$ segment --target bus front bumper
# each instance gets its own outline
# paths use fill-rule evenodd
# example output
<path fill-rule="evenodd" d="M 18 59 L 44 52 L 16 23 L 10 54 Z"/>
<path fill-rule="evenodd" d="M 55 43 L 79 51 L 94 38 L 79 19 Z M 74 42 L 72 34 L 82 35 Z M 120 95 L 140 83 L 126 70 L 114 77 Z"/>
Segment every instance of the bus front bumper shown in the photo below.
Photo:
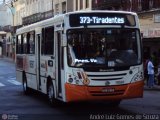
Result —
<path fill-rule="evenodd" d="M 143 90 L 144 82 L 142 81 L 138 81 L 140 82 L 137 82 L 125 85 L 117 86 L 108 86 L 100 87 L 90 86 L 86 86 L 72 85 L 67 83 L 65 84 L 66 94 L 66 102 L 83 101 L 88 101 L 93 100 L 93 101 L 110 100 L 118 100 L 134 98 L 139 98 L 143 97 Z"/>

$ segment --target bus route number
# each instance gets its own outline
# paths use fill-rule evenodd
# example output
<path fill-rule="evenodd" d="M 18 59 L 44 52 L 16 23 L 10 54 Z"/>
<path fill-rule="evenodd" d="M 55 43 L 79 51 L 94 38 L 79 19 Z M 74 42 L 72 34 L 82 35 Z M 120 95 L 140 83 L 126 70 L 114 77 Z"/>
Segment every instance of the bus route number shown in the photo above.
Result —
<path fill-rule="evenodd" d="M 88 24 L 92 22 L 92 19 L 89 17 L 80 17 L 80 24 L 88 23 Z"/>

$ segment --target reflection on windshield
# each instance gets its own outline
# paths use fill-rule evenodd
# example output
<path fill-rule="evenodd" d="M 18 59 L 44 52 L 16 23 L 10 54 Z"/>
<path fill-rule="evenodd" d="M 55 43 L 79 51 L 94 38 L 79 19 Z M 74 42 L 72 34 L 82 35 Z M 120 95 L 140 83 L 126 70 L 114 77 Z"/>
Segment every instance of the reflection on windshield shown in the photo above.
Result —
<path fill-rule="evenodd" d="M 139 64 L 141 61 L 139 34 L 138 30 L 132 29 L 86 29 L 88 30 L 80 29 L 75 29 L 73 30 L 68 30 L 67 34 L 68 42 L 68 62 L 70 66 L 77 67 L 83 67 L 88 66 L 99 67 L 101 66 L 110 67 L 127 66 Z"/>

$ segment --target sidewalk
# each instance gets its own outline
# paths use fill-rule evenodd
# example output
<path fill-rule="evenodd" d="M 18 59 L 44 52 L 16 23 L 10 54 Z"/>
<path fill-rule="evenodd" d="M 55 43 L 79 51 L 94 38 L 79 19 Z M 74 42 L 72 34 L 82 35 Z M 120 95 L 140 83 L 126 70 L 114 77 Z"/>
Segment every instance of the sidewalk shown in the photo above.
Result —
<path fill-rule="evenodd" d="M 15 62 L 12 58 L 6 57 L 0 57 L 0 60 L 3 60 L 8 62 L 15 63 Z"/>
<path fill-rule="evenodd" d="M 160 85 L 154 85 L 154 87 L 152 88 L 147 87 L 149 86 L 144 85 L 144 90 L 151 91 L 160 91 Z"/>

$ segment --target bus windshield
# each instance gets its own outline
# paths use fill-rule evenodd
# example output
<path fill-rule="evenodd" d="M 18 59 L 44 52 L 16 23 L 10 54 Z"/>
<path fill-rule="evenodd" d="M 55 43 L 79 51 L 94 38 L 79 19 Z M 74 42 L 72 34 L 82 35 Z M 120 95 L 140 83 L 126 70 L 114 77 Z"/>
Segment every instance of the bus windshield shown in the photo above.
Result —
<path fill-rule="evenodd" d="M 99 29 L 95 28 L 97 29 L 71 29 L 67 31 L 67 42 L 68 40 L 67 46 L 68 62 L 69 66 L 76 67 L 104 67 L 106 68 L 123 67 L 141 64 L 140 40 L 140 33 L 138 29 L 127 29 L 123 28 L 115 29 L 108 29 L 110 28 L 104 29 Z"/>

